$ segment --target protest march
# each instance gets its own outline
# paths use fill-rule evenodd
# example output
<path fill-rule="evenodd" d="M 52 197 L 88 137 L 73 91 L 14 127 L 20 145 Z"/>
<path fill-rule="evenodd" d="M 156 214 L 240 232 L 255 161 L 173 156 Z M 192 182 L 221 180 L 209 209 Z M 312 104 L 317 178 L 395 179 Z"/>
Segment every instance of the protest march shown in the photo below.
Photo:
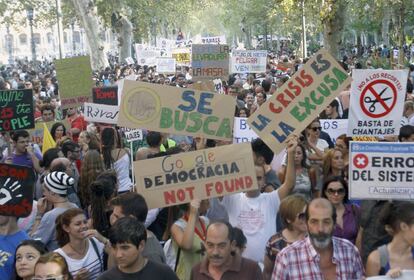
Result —
<path fill-rule="evenodd" d="M 190 280 L 305 280 L 414 279 L 414 48 L 409 31 L 407 37 L 374 39 L 362 32 L 352 45 L 334 46 L 325 33 L 324 44 L 314 40 L 320 36 L 305 30 L 307 15 L 303 2 L 302 20 L 303 32 L 287 36 L 267 34 L 275 24 L 270 17 L 264 31 L 250 25 L 252 16 L 234 7 L 242 15 L 235 34 L 225 24 L 215 25 L 226 14 L 216 11 L 231 4 L 207 2 L 181 13 L 182 18 L 192 23 L 190 29 L 179 28 L 173 6 L 183 7 L 190 3 L 171 1 L 163 10 L 151 1 L 139 4 L 152 13 L 151 26 L 140 25 L 125 11 L 137 9 L 125 2 L 111 12 L 93 2 L 87 7 L 77 0 L 73 0 L 73 7 L 64 6 L 63 12 L 74 9 L 71 38 L 76 51 L 75 28 L 85 31 L 87 51 L 57 56 L 35 55 L 44 40 L 34 41 L 33 9 L 27 12 L 32 35 L 30 45 L 33 57 L 17 55 L 18 49 L 9 53 L 13 36 L 22 37 L 8 25 L 13 14 L 9 13 L 5 48 L 10 57 L 6 64 L 0 58 L 0 280 L 105 280 L 109 279 Z M 98 18 L 99 9 L 112 13 L 110 27 L 117 36 L 119 51 L 107 53 L 101 38 L 90 33 L 101 32 L 100 22 L 84 18 L 83 12 Z M 61 36 L 62 46 L 68 48 L 68 28 Z M 127 38 L 123 25 L 129 26 L 134 36 Z M 162 16 L 175 23 L 170 26 L 157 17 Z M 331 16 L 350 13 L 334 9 Z M 194 17 L 207 26 L 195 24 Z M 207 15 L 218 17 L 208 22 Z M 328 28 L 324 22 L 319 28 Z"/>

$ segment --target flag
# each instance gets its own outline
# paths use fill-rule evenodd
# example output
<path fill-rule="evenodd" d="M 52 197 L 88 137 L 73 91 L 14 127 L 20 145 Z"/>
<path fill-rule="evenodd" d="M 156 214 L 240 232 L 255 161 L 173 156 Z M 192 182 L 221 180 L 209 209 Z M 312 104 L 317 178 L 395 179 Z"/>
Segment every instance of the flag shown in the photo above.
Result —
<path fill-rule="evenodd" d="M 44 154 L 47 150 L 51 148 L 55 148 L 56 146 L 56 144 L 45 123 L 43 125 L 43 139 L 42 150 L 42 154 Z"/>

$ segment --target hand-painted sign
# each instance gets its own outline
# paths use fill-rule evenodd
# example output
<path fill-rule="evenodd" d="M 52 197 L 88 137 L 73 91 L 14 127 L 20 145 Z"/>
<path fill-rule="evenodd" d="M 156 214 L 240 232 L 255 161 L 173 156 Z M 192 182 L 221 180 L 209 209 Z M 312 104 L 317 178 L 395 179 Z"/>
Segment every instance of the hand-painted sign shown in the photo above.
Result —
<path fill-rule="evenodd" d="M 127 141 L 128 142 L 132 142 L 138 140 L 142 140 L 143 138 L 143 133 L 141 129 L 135 129 L 125 128 L 121 128 L 122 133 L 123 131 L 124 136 Z"/>
<path fill-rule="evenodd" d="M 84 117 L 86 121 L 90 122 L 101 123 L 112 124 L 116 124 L 118 120 L 119 108 L 118 106 L 113 106 L 101 104 L 89 103 L 84 103 Z"/>
<path fill-rule="evenodd" d="M 206 37 L 201 37 L 201 43 L 204 44 L 226 44 L 226 39 L 225 35 L 220 35 L 222 36 Z"/>
<path fill-rule="evenodd" d="M 226 80 L 228 79 L 229 71 L 229 47 L 226 45 L 218 45 L 204 44 L 206 45 L 192 44 L 192 74 L 193 80 L 212 80 L 218 78 Z"/>
<path fill-rule="evenodd" d="M 402 70 L 363 69 L 365 70 L 356 69 L 353 72 L 354 79 L 351 87 L 350 100 L 349 119 L 348 136 L 379 136 L 398 135 L 403 109 L 406 92 L 407 72 Z"/>
<path fill-rule="evenodd" d="M 343 69 L 336 61 L 326 50 L 322 49 L 317 53 L 288 81 L 279 89 L 262 105 L 258 109 L 248 120 L 249 125 L 277 155 L 285 147 L 283 144 L 291 133 L 300 134 L 312 120 L 316 118 L 320 112 L 324 110 L 336 96 L 350 84 L 351 79 Z"/>
<path fill-rule="evenodd" d="M 35 175 L 32 169 L 30 168 L 18 165 L 12 165 L 0 163 L 0 215 L 7 216 L 22 217 L 26 217 L 32 212 L 33 194 L 33 190 Z"/>
<path fill-rule="evenodd" d="M 90 99 L 90 93 L 93 86 L 92 72 L 89 56 L 82 56 L 78 57 L 74 57 L 65 59 L 55 60 L 56 73 L 59 84 L 59 93 L 61 100 L 61 105 L 63 109 L 81 106 L 84 102 L 88 102 Z"/>
<path fill-rule="evenodd" d="M 142 65 L 156 65 L 156 58 L 161 56 L 161 52 L 159 50 L 151 49 L 144 49 L 136 48 L 136 56 L 137 64 Z"/>
<path fill-rule="evenodd" d="M 350 199 L 363 199 L 386 200 L 390 199 L 403 200 L 414 200 L 414 143 L 380 142 L 350 142 L 350 149 L 349 192 Z"/>
<path fill-rule="evenodd" d="M 346 135 L 348 127 L 348 120 L 346 119 L 321 119 L 320 121 L 322 129 L 324 132 L 328 133 L 331 138 L 332 142 L 335 143 L 338 136 L 345 134 Z"/>
<path fill-rule="evenodd" d="M 158 73 L 175 73 L 176 69 L 176 62 L 174 58 L 157 58 L 156 61 L 156 68 Z"/>
<path fill-rule="evenodd" d="M 191 65 L 191 49 L 189 48 L 179 48 L 177 49 L 173 49 L 172 52 L 172 57 L 176 60 L 176 64 L 180 66 L 187 66 Z"/>
<path fill-rule="evenodd" d="M 136 128 L 144 128 L 156 131 L 165 132 L 181 135 L 201 136 L 213 139 L 232 139 L 232 131 L 234 110 L 229 108 L 235 108 L 235 100 L 230 96 L 195 90 L 184 88 L 173 87 L 125 80 L 123 86 L 122 100 L 118 125 L 123 127 Z"/>
<path fill-rule="evenodd" d="M 267 55 L 267 51 L 263 50 L 233 50 L 231 58 L 231 73 L 266 73 Z"/>
<path fill-rule="evenodd" d="M 118 105 L 118 88 L 119 87 L 116 86 L 112 87 L 104 87 L 100 88 L 96 87 L 92 89 L 92 93 L 93 103 L 100 104 L 102 104 L 116 106 Z"/>
<path fill-rule="evenodd" d="M 258 188 L 253 161 L 253 157 L 250 143 L 242 143 L 204 150 L 184 153 L 152 159 L 138 161 L 134 162 L 134 166 L 137 189 L 137 192 L 144 196 L 149 208 L 156 208 L 186 203 L 190 202 L 193 198 L 205 199 L 245 191 L 253 190 Z"/>
<path fill-rule="evenodd" d="M 247 122 L 247 118 L 243 118 L 235 117 L 234 121 L 234 125 L 233 134 L 234 132 L 233 139 L 233 143 L 251 142 L 252 141 L 257 138 L 258 138 L 257 134 L 250 128 Z"/>
<path fill-rule="evenodd" d="M 0 91 L 0 131 L 9 131 L 16 130 L 33 128 L 35 125 L 34 117 L 33 98 L 32 90 L 25 89 L 23 90 L 18 90 Z"/>

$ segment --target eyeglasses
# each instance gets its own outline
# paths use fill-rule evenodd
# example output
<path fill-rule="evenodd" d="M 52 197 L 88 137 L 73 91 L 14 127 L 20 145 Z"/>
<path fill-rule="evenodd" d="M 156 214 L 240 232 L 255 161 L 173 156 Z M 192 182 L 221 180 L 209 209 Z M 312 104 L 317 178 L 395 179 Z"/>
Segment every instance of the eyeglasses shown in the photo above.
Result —
<path fill-rule="evenodd" d="M 327 191 L 328 194 L 332 195 L 336 194 L 339 195 L 343 195 L 345 194 L 345 190 L 344 188 L 336 189 L 338 190 L 328 188 Z"/>
<path fill-rule="evenodd" d="M 55 276 L 43 278 L 44 277 L 32 277 L 31 280 L 63 280 L 64 278 L 64 276 L 62 275 L 58 276 Z"/>
<path fill-rule="evenodd" d="M 319 130 L 320 132 L 322 129 L 322 127 L 311 127 L 313 128 L 309 128 L 316 132 L 317 131 Z"/>
<path fill-rule="evenodd" d="M 300 220 L 305 220 L 306 219 L 306 215 L 305 212 L 300 212 L 302 213 L 299 213 L 295 216 Z"/>

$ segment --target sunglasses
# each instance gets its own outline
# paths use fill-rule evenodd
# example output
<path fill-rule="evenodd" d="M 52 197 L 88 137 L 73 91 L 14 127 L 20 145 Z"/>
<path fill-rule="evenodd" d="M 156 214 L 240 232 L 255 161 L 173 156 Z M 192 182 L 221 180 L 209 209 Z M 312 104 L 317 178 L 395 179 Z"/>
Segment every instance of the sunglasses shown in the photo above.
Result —
<path fill-rule="evenodd" d="M 322 129 L 322 127 L 311 127 L 313 128 L 309 128 L 316 132 L 317 131 L 319 130 L 320 132 Z"/>
<path fill-rule="evenodd" d="M 306 217 L 305 212 L 300 212 L 302 213 L 299 213 L 295 216 L 300 220 L 305 220 Z"/>
<path fill-rule="evenodd" d="M 332 195 L 336 194 L 339 195 L 343 195 L 345 194 L 345 190 L 346 189 L 342 188 L 336 190 L 328 188 L 327 191 L 328 194 Z"/>

